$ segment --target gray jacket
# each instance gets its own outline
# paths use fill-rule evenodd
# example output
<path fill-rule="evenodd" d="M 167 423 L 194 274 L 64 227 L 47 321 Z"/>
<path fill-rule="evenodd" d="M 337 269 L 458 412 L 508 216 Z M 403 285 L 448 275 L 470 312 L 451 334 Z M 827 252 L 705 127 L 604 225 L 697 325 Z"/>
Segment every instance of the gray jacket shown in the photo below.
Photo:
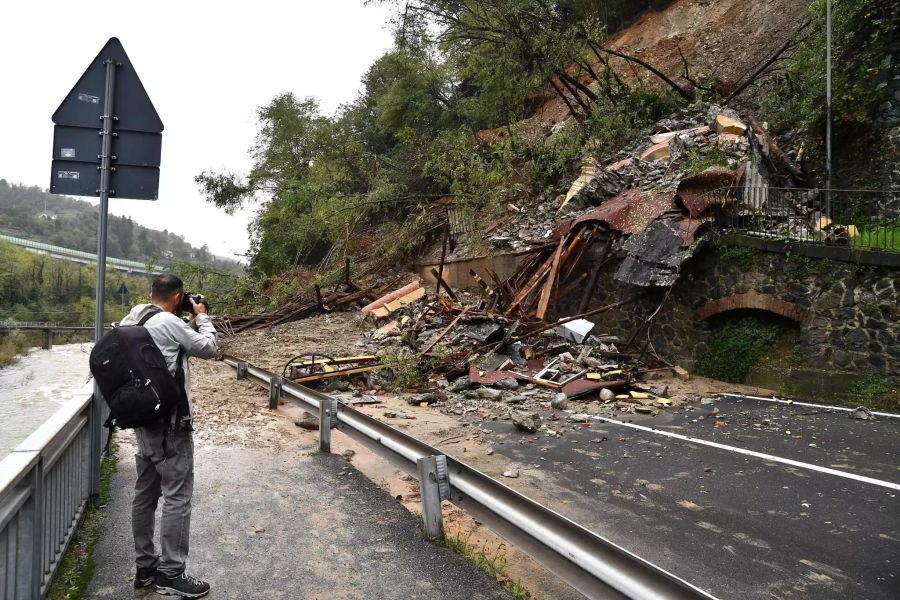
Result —
<path fill-rule="evenodd" d="M 185 356 L 182 362 L 185 378 L 185 389 L 192 416 L 191 389 L 191 382 L 188 356 L 210 359 L 215 357 L 217 352 L 217 337 L 215 329 L 206 314 L 198 314 L 195 320 L 198 330 L 196 331 L 180 318 L 169 312 L 162 312 L 149 319 L 145 326 L 164 357 L 173 376 L 177 370 L 176 361 L 181 348 L 185 349 Z M 125 316 L 119 324 L 124 326 L 137 324 L 154 304 L 143 304 L 133 307 L 129 314 Z"/>

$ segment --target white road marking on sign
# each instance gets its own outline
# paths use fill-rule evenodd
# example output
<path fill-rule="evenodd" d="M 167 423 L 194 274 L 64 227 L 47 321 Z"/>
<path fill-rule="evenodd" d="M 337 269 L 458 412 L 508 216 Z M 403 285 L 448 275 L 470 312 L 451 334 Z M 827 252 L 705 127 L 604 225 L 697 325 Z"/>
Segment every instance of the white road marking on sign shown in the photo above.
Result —
<path fill-rule="evenodd" d="M 819 404 L 785 399 L 755 396 L 731 393 L 720 393 L 719 396 L 727 397 L 744 398 L 773 402 L 789 405 L 794 405 L 824 409 L 828 410 L 852 412 L 857 409 L 848 407 Z M 874 411 L 870 411 L 872 415 L 880 416 L 890 418 L 900 418 L 900 414 Z"/>
<path fill-rule="evenodd" d="M 632 423 L 625 422 L 609 418 L 590 415 L 593 420 L 604 422 L 667 437 L 716 448 L 748 456 L 841 477 L 894 490 L 900 491 L 900 484 L 885 481 L 817 465 L 746 449 L 692 437 L 680 434 L 656 429 Z"/>

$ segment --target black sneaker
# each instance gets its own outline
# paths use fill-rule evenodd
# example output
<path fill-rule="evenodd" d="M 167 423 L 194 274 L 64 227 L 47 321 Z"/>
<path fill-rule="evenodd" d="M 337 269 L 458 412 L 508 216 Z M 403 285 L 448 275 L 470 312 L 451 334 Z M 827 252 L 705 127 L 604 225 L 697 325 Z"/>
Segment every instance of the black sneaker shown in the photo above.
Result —
<path fill-rule="evenodd" d="M 147 587 L 153 584 L 158 572 L 157 568 L 155 567 L 146 568 L 138 567 L 134 578 L 134 588 L 142 588 Z"/>
<path fill-rule="evenodd" d="M 210 591 L 210 585 L 191 576 L 185 572 L 171 579 L 160 572 L 155 579 L 155 592 L 161 595 L 168 595 L 179 596 L 189 598 L 199 598 L 207 595 Z"/>

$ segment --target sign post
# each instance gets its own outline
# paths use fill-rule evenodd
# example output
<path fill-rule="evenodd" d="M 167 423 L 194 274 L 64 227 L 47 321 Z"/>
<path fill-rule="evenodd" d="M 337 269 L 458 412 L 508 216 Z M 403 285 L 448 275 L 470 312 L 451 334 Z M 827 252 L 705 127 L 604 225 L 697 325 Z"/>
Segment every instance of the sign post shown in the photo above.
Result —
<path fill-rule="evenodd" d="M 157 200 L 163 125 L 118 38 L 110 38 L 80 78 L 53 115 L 54 135 L 50 193 L 82 196 L 99 196 L 100 202 L 98 217 L 95 330 L 95 341 L 100 341 L 104 332 L 105 278 L 108 211 L 110 197 Z M 91 466 L 90 473 L 90 495 L 95 502 L 99 498 L 100 482 L 100 464 L 104 443 L 102 426 L 106 409 L 99 390 L 95 384 L 90 421 Z"/>
<path fill-rule="evenodd" d="M 117 38 L 110 38 L 53 115 L 55 129 L 50 193 L 100 197 L 98 222 L 95 331 L 95 342 L 102 337 L 104 328 L 105 277 L 108 209 L 110 197 L 157 200 L 163 125 L 131 62 Z"/>

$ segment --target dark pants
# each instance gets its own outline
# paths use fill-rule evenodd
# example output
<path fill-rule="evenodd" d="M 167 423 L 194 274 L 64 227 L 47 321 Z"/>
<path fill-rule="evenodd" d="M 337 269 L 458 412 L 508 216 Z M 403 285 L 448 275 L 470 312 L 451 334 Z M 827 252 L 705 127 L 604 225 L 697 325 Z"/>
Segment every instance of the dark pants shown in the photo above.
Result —
<path fill-rule="evenodd" d="M 132 523 L 136 554 L 136 566 L 145 568 L 157 567 L 161 573 L 169 577 L 179 576 L 185 569 L 189 548 L 191 505 L 194 478 L 193 457 L 193 444 L 191 432 L 186 430 L 171 430 L 165 431 L 161 428 L 135 428 L 138 447 L 136 458 L 137 476 L 132 511 Z M 161 557 L 157 552 L 154 543 L 155 513 L 160 495 L 163 499 L 160 538 Z"/>

